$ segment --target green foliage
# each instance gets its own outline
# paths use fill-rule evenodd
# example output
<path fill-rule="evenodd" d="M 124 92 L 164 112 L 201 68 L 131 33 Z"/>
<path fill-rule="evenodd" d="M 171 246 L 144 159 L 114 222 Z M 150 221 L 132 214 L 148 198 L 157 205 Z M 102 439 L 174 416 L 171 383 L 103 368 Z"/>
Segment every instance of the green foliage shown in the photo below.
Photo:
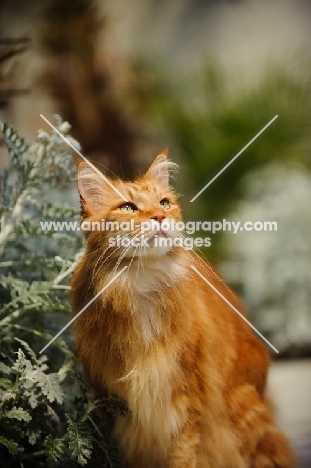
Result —
<path fill-rule="evenodd" d="M 16 455 L 18 452 L 18 444 L 12 440 L 4 437 L 0 436 L 0 444 L 6 447 L 8 450 L 12 455 Z"/>
<path fill-rule="evenodd" d="M 45 231 L 41 228 L 40 221 L 79 221 L 78 207 L 51 201 L 51 187 L 66 194 L 75 178 L 75 166 L 58 133 L 49 134 L 41 129 L 33 145 L 27 145 L 13 128 L 4 122 L 1 127 L 10 156 L 10 162 L 4 170 L 1 182 L 2 190 L 0 204 L 1 221 L 0 238 L 0 342 L 0 466 L 11 467 L 67 467 L 91 465 L 97 467 L 123 467 L 115 442 L 110 436 L 112 411 L 126 412 L 124 404 L 116 399 L 108 396 L 102 400 L 96 399 L 86 382 L 81 371 L 75 364 L 71 332 L 64 332 L 47 350 L 46 354 L 40 356 L 39 352 L 71 318 L 68 281 L 78 262 L 82 247 L 82 238 L 78 233 L 53 230 Z M 63 133 L 68 133 L 69 125 L 57 117 L 57 129 Z M 79 144 L 67 136 L 74 145 Z"/>
<path fill-rule="evenodd" d="M 50 435 L 44 440 L 43 445 L 47 450 L 47 458 L 48 466 L 54 467 L 58 465 L 65 457 L 66 451 L 66 444 L 64 440 L 62 439 L 55 439 Z"/>
<path fill-rule="evenodd" d="M 176 153 L 180 156 L 182 171 L 179 178 L 185 217 L 189 219 L 220 220 L 224 217 L 229 216 L 236 203 L 243 195 L 243 179 L 247 173 L 260 169 L 273 161 L 292 167 L 300 166 L 311 170 L 310 150 L 311 138 L 310 129 L 311 111 L 310 61 L 297 58 L 290 62 L 292 67 L 268 63 L 263 67 L 260 74 L 250 83 L 237 74 L 235 69 L 229 74 L 214 60 L 209 60 L 202 66 L 197 74 L 176 73 L 176 69 L 165 68 L 162 63 L 160 75 L 151 61 L 145 61 L 139 66 L 144 72 L 145 85 L 137 91 L 137 98 L 150 118 L 158 122 L 158 126 L 166 131 L 168 141 L 174 142 L 172 158 L 176 160 Z M 275 115 L 279 117 L 192 203 L 188 203 L 199 191 L 221 171 L 224 167 Z M 220 259 L 221 234 L 212 236 L 212 247 L 207 255 L 215 261 Z"/>
<path fill-rule="evenodd" d="M 92 450 L 92 440 L 90 428 L 83 422 L 76 423 L 67 415 L 68 424 L 69 444 L 69 448 L 72 454 L 73 458 L 77 458 L 79 465 L 85 465 L 90 457 Z"/>

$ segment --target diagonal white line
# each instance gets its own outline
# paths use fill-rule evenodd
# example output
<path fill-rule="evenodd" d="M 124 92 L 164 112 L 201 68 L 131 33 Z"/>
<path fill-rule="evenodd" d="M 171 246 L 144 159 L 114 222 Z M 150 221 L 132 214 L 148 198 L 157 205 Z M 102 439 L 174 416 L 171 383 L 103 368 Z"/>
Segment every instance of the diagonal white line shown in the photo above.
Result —
<path fill-rule="evenodd" d="M 42 350 L 38 353 L 40 354 L 44 352 L 65 330 L 87 309 L 106 289 L 128 268 L 128 266 L 126 266 L 121 270 L 103 287 L 101 291 L 94 296 L 91 301 L 87 304 L 68 322 L 66 326 L 61 329 L 45 347 L 41 349 Z"/>
<path fill-rule="evenodd" d="M 210 286 L 227 304 L 247 323 L 262 339 L 277 353 L 279 353 L 279 351 L 261 334 L 236 308 L 226 299 L 226 297 L 221 294 L 204 276 L 197 270 L 195 266 L 191 266 L 192 269 Z"/>
<path fill-rule="evenodd" d="M 88 163 L 93 170 L 105 180 L 105 181 L 123 200 L 127 202 L 128 201 L 111 183 L 104 175 L 101 171 L 100 171 L 82 154 L 65 136 L 54 126 L 50 123 L 48 119 L 41 114 L 40 115 L 40 116 L 57 134 L 75 151 L 84 161 Z"/>
<path fill-rule="evenodd" d="M 236 156 L 232 158 L 229 162 L 222 170 L 218 172 L 216 176 L 195 195 L 190 201 L 191 202 L 195 201 L 215 180 L 241 155 L 243 151 L 251 145 L 257 138 L 260 135 L 278 118 L 277 114 L 274 118 L 269 121 L 261 131 L 257 133 L 253 139 L 245 146 L 243 148 Z"/>

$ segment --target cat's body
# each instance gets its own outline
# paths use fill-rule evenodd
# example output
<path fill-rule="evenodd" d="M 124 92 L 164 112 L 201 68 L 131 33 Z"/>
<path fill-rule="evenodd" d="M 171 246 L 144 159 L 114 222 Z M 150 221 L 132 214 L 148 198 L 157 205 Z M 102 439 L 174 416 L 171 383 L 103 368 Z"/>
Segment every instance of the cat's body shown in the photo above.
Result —
<path fill-rule="evenodd" d="M 295 466 L 294 459 L 285 437 L 274 426 L 269 403 L 264 399 L 269 358 L 264 346 L 255 337 L 249 327 L 191 267 L 195 267 L 235 307 L 242 311 L 239 302 L 206 263 L 181 247 L 163 248 L 116 249 L 108 247 L 108 237 L 113 234 L 90 232 L 87 237 L 87 251 L 75 274 L 73 281 L 73 307 L 76 314 L 124 267 L 128 267 L 76 321 L 74 325 L 78 356 L 93 386 L 100 395 L 104 390 L 122 397 L 127 403 L 130 412 L 126 417 L 120 416 L 115 421 L 115 433 L 129 468 L 291 468 Z M 180 211 L 174 195 L 168 187 L 165 157 L 157 158 L 145 176 L 133 184 L 117 181 L 113 185 L 138 209 L 130 213 L 138 224 L 152 217 L 161 224 L 164 218 L 181 219 Z M 89 220 L 107 219 L 123 221 L 129 218 L 128 213 L 118 212 L 124 201 L 84 165 L 80 173 L 79 185 L 83 204 L 84 217 Z M 169 206 L 157 206 L 161 200 L 169 200 Z M 154 236 L 149 233 L 149 242 Z"/>

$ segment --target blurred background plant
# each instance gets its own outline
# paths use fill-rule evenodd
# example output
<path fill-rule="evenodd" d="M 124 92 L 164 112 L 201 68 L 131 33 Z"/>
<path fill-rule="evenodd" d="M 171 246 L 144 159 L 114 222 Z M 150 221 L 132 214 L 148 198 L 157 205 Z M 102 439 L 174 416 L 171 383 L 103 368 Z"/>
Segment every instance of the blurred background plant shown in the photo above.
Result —
<path fill-rule="evenodd" d="M 180 89 L 166 77 L 165 81 L 141 98 L 145 103 L 146 110 L 165 122 L 183 162 L 184 175 L 180 188 L 183 193 L 184 212 L 187 219 L 250 221 L 277 221 L 277 232 L 226 232 L 211 234 L 212 246 L 204 251 L 208 259 L 217 265 L 223 275 L 244 299 L 253 322 L 278 348 L 281 356 L 311 356 L 310 268 L 311 254 L 308 240 L 311 234 L 310 188 L 311 148 L 311 97 L 310 64 L 298 59 L 295 76 L 284 67 L 268 64 L 262 77 L 254 87 L 235 92 L 239 84 L 234 86 L 218 63 L 210 62 L 204 66 L 200 74 L 187 80 Z M 190 201 L 268 122 L 278 112 L 279 118 L 192 203 Z M 202 238 L 208 233 L 202 232 Z"/>
<path fill-rule="evenodd" d="M 13 77 L 11 71 L 14 68 L 12 64 L 12 59 L 21 54 L 28 48 L 30 41 L 28 37 L 18 37 L 14 38 L 2 37 L 0 35 L 0 109 L 6 107 L 8 103 L 9 99 L 16 96 L 26 94 L 30 91 L 26 89 L 17 89 L 12 86 L 12 79 Z"/>

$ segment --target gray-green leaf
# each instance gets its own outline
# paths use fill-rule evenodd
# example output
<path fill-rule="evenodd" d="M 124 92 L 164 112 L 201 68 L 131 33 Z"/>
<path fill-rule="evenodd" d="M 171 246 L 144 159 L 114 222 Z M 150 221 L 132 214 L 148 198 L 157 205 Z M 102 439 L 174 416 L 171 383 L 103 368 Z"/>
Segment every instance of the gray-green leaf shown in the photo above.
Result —
<path fill-rule="evenodd" d="M 4 417 L 12 419 L 16 419 L 20 421 L 25 420 L 23 421 L 29 422 L 32 418 L 30 414 L 26 411 L 21 408 L 15 408 L 14 406 L 14 408 L 8 411 L 4 414 Z"/>
<path fill-rule="evenodd" d="M 92 451 L 92 441 L 91 432 L 89 427 L 86 422 L 75 423 L 67 413 L 68 426 L 69 442 L 68 444 L 74 458 L 77 458 L 79 464 L 84 466 L 87 462 L 87 459 L 90 458 Z"/>
<path fill-rule="evenodd" d="M 0 436 L 0 444 L 4 445 L 7 448 L 11 454 L 16 455 L 18 451 L 19 448 L 17 443 L 10 439 L 8 439 L 2 436 Z"/>
<path fill-rule="evenodd" d="M 48 450 L 47 460 L 48 466 L 53 467 L 54 467 L 58 466 L 60 461 L 64 461 L 65 458 L 66 448 L 65 442 L 61 439 L 55 439 L 50 435 L 48 435 L 43 443 L 43 444 Z"/>

